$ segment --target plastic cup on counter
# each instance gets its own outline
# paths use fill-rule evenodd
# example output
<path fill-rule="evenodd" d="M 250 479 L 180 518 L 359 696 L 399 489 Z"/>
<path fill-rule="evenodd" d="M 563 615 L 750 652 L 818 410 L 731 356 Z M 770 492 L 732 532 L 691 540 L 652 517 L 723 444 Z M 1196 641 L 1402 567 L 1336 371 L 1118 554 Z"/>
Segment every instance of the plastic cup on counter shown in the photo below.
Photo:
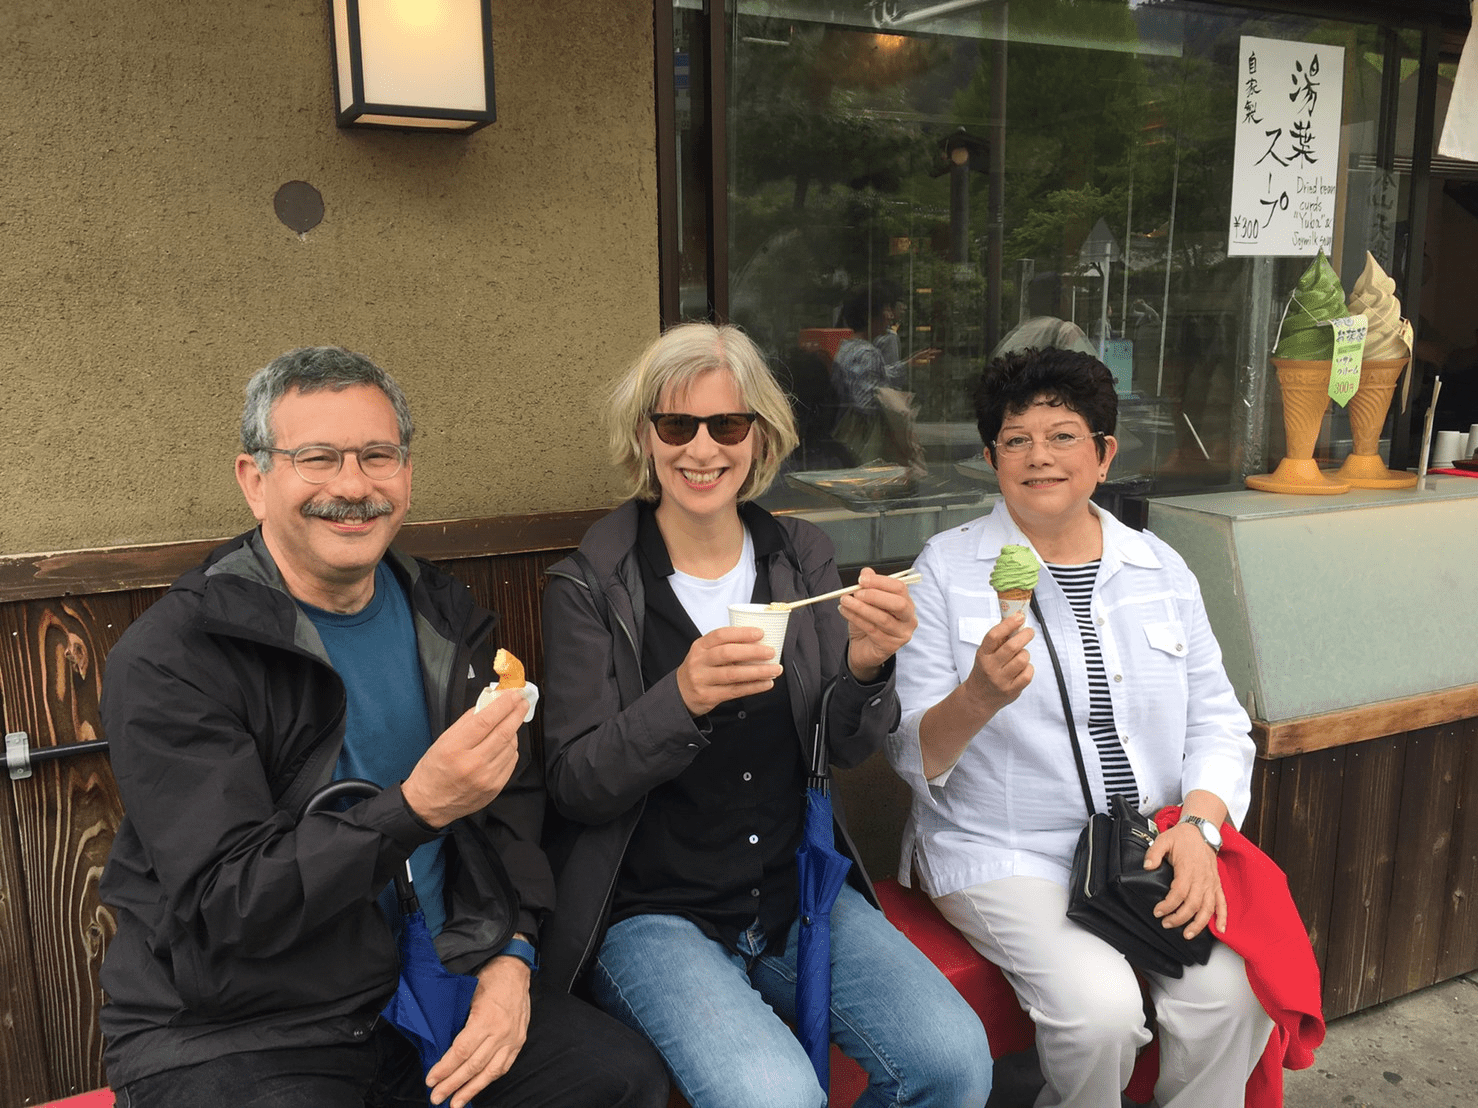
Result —
<path fill-rule="evenodd" d="M 1445 430 L 1436 432 L 1430 463 L 1431 468 L 1449 468 L 1455 458 L 1464 456 L 1463 451 L 1465 437 L 1462 431 Z"/>

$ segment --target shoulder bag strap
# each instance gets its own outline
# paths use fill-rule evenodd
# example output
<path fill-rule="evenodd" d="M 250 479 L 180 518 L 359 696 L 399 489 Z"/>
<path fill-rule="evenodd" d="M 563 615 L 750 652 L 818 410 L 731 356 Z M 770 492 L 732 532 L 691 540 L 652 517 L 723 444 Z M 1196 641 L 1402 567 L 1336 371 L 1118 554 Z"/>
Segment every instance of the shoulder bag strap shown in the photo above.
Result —
<path fill-rule="evenodd" d="M 1080 745 L 1075 726 L 1074 717 L 1058 655 L 1034 593 L 1030 602 L 1030 609 L 1037 620 L 1051 661 L 1064 710 L 1069 735 L 1080 785 L 1089 816 L 1093 816 L 1097 811 L 1090 789 Z"/>

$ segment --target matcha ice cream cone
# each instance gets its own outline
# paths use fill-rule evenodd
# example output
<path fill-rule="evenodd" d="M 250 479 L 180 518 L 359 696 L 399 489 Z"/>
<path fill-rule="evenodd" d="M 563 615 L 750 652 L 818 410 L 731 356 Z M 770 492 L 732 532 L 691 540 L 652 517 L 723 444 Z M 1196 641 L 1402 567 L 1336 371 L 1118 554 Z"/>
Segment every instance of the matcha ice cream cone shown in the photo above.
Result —
<path fill-rule="evenodd" d="M 1296 361 L 1274 358 L 1283 401 L 1286 444 L 1285 456 L 1273 473 L 1246 477 L 1248 487 L 1261 491 L 1296 494 L 1332 495 L 1347 492 L 1351 485 L 1325 477 L 1313 458 L 1313 449 L 1330 399 L 1328 394 L 1332 361 Z"/>
<path fill-rule="evenodd" d="M 991 574 L 990 581 L 991 587 L 996 590 L 1003 621 L 1024 610 L 1029 606 L 1038 578 L 1040 565 L 1030 548 L 1022 545 L 1009 544 L 1003 546 Z"/>
<path fill-rule="evenodd" d="M 1272 360 L 1276 368 L 1283 400 L 1286 455 L 1272 473 L 1246 477 L 1246 484 L 1255 490 L 1282 493 L 1327 495 L 1348 492 L 1350 485 L 1324 477 L 1312 455 L 1328 403 L 1334 336 L 1328 322 L 1342 317 L 1346 310 L 1345 297 L 1337 276 L 1321 250 L 1300 278 L 1290 298 Z"/>

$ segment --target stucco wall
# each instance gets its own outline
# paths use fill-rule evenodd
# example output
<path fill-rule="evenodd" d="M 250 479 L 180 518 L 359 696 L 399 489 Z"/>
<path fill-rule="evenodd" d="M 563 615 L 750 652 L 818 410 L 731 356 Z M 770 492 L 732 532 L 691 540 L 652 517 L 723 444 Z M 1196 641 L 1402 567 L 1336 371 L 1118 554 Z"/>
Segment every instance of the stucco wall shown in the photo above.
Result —
<path fill-rule="evenodd" d="M 328 3 L 317 0 L 225 4 L 210 0 L 41 0 L 0 6 L 0 555 L 229 534 L 251 523 L 231 474 L 242 385 L 253 370 L 291 346 L 334 342 L 368 353 L 406 386 L 418 424 L 413 520 L 598 507 L 613 496 L 594 395 L 658 330 L 651 0 L 493 0 L 498 122 L 468 137 L 341 131 L 334 126 Z M 309 181 L 325 198 L 323 223 L 300 237 L 276 219 L 272 197 L 289 180 Z"/>

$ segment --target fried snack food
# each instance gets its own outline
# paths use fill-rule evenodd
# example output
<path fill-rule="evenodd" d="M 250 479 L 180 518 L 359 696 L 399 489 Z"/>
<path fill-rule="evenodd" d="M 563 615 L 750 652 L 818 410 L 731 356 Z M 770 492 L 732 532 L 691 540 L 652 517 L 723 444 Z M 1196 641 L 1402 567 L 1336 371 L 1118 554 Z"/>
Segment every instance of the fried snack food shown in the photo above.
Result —
<path fill-rule="evenodd" d="M 490 684 L 480 693 L 475 710 L 480 711 L 495 698 L 501 690 L 521 690 L 526 687 L 525 672 L 522 662 L 509 651 L 499 648 L 494 659 L 493 668 L 500 678 L 495 685 Z"/>
<path fill-rule="evenodd" d="M 501 648 L 497 651 L 493 664 L 493 669 L 500 676 L 496 688 L 507 689 L 524 687 L 526 683 L 523 663 L 507 650 Z"/>

